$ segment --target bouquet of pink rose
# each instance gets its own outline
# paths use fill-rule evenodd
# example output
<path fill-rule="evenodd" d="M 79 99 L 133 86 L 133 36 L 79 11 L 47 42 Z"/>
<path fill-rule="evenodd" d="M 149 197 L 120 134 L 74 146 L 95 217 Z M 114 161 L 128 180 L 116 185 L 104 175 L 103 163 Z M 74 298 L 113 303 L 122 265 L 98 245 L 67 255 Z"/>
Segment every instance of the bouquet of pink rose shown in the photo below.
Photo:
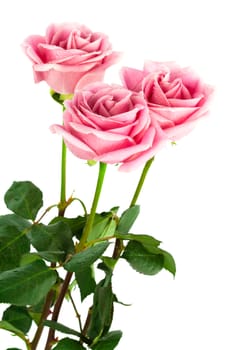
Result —
<path fill-rule="evenodd" d="M 161 242 L 152 236 L 132 233 L 131 229 L 139 214 L 140 208 L 137 201 L 148 171 L 158 150 L 166 143 L 172 143 L 190 131 L 198 119 L 207 114 L 207 105 L 213 89 L 209 86 L 201 82 L 200 78 L 189 68 L 181 68 L 173 62 L 160 62 L 146 61 L 143 70 L 121 68 L 122 85 L 110 85 L 103 82 L 105 70 L 120 59 L 120 54 L 113 51 L 107 36 L 102 33 L 93 32 L 83 25 L 73 24 L 49 25 L 45 36 L 34 35 L 27 38 L 23 44 L 23 49 L 32 62 L 35 82 L 46 81 L 51 89 L 51 96 L 63 107 L 63 125 L 51 125 L 51 131 L 62 136 L 61 177 L 60 201 L 46 209 L 42 209 L 43 202 L 41 190 L 30 181 L 14 182 L 5 195 L 4 200 L 11 213 L 0 216 L 0 302 L 9 304 L 3 314 L 0 327 L 16 335 L 24 341 L 27 350 L 36 350 L 45 327 L 49 327 L 45 350 L 87 349 L 100 350 L 114 350 L 123 334 L 120 330 L 110 330 L 114 312 L 114 304 L 119 302 L 112 286 L 112 281 L 114 269 L 119 259 L 124 259 L 138 272 L 147 275 L 155 275 L 164 268 L 175 275 L 176 267 L 172 255 L 160 247 Z M 113 207 L 99 213 L 97 208 L 106 170 L 107 164 L 116 164 L 121 171 L 130 171 L 143 164 L 143 170 L 128 208 Z M 86 161 L 90 165 L 99 164 L 99 169 L 95 192 L 90 210 L 86 206 L 83 200 L 66 196 L 66 152 L 67 148 L 77 157 Z M 65 296 L 70 300 L 79 324 L 79 329 L 71 329 L 58 318 Z M 79 287 L 81 302 L 88 296 L 94 295 L 84 318 L 78 311 L 77 301 L 72 294 L 75 287 Z M 74 217 L 66 217 L 66 209 L 75 200 L 79 200 L 82 210 Z M 44 216 L 55 206 L 59 211 L 48 224 L 42 223 Z M 95 269 L 100 269 L 104 275 L 103 279 L 97 280 L 94 273 Z M 30 340 L 28 334 L 33 324 L 36 330 Z M 59 338 L 54 335 L 56 331 L 60 332 Z"/>

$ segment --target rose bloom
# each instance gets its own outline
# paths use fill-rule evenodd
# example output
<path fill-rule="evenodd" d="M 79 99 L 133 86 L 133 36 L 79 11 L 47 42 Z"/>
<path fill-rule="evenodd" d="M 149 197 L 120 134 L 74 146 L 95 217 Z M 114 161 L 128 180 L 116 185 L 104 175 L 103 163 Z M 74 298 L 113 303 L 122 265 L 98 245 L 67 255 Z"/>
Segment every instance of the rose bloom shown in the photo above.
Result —
<path fill-rule="evenodd" d="M 163 63 L 149 61 L 145 63 L 143 71 L 131 68 L 125 67 L 121 70 L 121 76 L 124 86 L 133 91 L 137 92 L 142 91 L 147 102 L 151 115 L 158 123 L 168 138 L 174 141 L 187 134 L 193 127 L 197 120 L 207 114 L 207 108 L 210 97 L 213 91 L 212 87 L 204 84 L 196 74 L 189 68 L 180 68 L 175 62 L 165 62 Z"/>
<path fill-rule="evenodd" d="M 103 79 L 104 73 L 107 68 L 118 61 L 120 54 L 112 51 L 112 48 L 106 35 L 98 32 L 93 32 L 83 25 L 72 23 L 66 23 L 64 24 L 51 24 L 47 29 L 45 36 L 33 35 L 28 37 L 22 45 L 26 55 L 30 58 L 33 63 L 33 69 L 35 82 L 39 82 L 45 80 L 52 89 L 59 93 L 66 94 L 72 94 L 78 81 L 80 87 L 88 83 Z"/>
<path fill-rule="evenodd" d="M 62 136 L 67 146 L 73 154 L 82 159 L 100 161 L 105 163 L 116 164 L 120 163 L 120 170 L 129 171 L 142 164 L 154 156 L 158 148 L 162 145 L 164 138 L 160 128 L 151 119 L 146 102 L 142 94 L 133 92 L 121 86 L 115 85 L 110 85 L 101 82 L 88 85 L 82 91 L 76 91 L 73 99 L 65 102 L 66 108 L 64 115 L 64 125 L 54 125 L 50 127 L 52 131 Z"/>

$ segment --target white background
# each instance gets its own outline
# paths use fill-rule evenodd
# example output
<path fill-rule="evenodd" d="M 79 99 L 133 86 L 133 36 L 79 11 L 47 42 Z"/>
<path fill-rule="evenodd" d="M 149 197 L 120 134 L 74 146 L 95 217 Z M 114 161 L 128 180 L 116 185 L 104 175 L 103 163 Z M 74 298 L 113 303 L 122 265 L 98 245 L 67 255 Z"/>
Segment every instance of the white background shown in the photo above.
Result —
<path fill-rule="evenodd" d="M 119 82 L 117 70 L 123 64 L 141 69 L 144 59 L 159 60 L 174 60 L 183 65 L 190 65 L 201 75 L 204 80 L 215 86 L 215 96 L 212 103 L 210 116 L 201 122 L 191 134 L 180 141 L 176 147 L 168 147 L 158 154 L 151 170 L 139 201 L 142 207 L 140 218 L 134 228 L 134 232 L 150 234 L 163 241 L 163 247 L 174 255 L 177 265 L 177 274 L 175 279 L 165 271 L 154 277 L 143 276 L 128 268 L 127 263 L 120 263 L 116 269 L 113 288 L 121 301 L 133 304 L 129 307 L 117 306 L 113 329 L 123 329 L 124 335 L 117 349 L 203 350 L 214 349 L 233 350 L 232 326 L 233 318 L 232 231 L 233 191 L 232 150 L 232 88 L 233 72 L 232 35 L 233 31 L 231 1 L 189 0 L 98 1 L 81 0 L 50 0 L 42 1 L 9 0 L 1 5 L 0 20 L 1 31 L 0 76 L 1 116 L 0 141 L 0 204 L 1 214 L 7 213 L 3 200 L 4 193 L 14 180 L 31 180 L 44 191 L 44 202 L 46 207 L 57 202 L 59 196 L 60 138 L 50 133 L 49 125 L 61 122 L 61 109 L 50 99 L 48 86 L 44 83 L 34 84 L 30 62 L 24 55 L 19 45 L 30 34 L 44 34 L 46 27 L 53 22 L 73 21 L 85 24 L 94 31 L 101 31 L 108 34 L 115 50 L 126 52 L 122 62 L 107 73 L 106 82 Z M 120 205 L 123 210 L 129 203 L 141 169 L 128 174 L 121 173 L 114 167 L 108 168 L 99 210 L 106 210 L 115 205 Z M 94 189 L 97 167 L 90 168 L 69 154 L 68 161 L 68 193 L 73 192 L 90 206 L 91 197 Z M 0 350 L 17 345 L 23 349 L 23 343 L 5 332 L 0 331 Z M 75 328 L 75 322 L 68 311 L 64 310 L 62 321 Z M 72 214 L 81 208 L 75 205 Z"/>

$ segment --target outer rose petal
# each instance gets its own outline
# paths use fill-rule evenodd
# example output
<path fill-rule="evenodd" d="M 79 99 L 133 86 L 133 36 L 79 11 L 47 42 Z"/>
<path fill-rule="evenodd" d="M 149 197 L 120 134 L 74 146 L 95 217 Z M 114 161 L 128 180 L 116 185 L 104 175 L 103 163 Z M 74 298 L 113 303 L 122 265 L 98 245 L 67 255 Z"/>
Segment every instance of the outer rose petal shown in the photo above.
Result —
<path fill-rule="evenodd" d="M 207 103 L 206 105 L 200 108 L 196 108 L 196 111 L 183 123 L 175 125 L 175 124 L 166 126 L 163 130 L 164 134 L 170 139 L 174 141 L 176 141 L 187 135 L 187 134 L 193 130 L 199 120 L 204 117 L 208 115 L 208 108 Z"/>
<path fill-rule="evenodd" d="M 71 132 L 74 131 L 73 134 L 80 140 L 81 140 L 91 148 L 96 147 L 99 154 L 107 153 L 113 149 L 117 149 L 117 150 L 129 147 L 135 144 L 128 136 L 122 135 L 117 134 L 94 129 L 80 124 L 71 123 L 69 124 Z M 96 146 L 98 143 L 98 149 Z"/>
<path fill-rule="evenodd" d="M 92 69 L 94 70 L 90 71 L 81 77 L 76 81 L 79 81 L 75 84 L 74 88 L 74 92 L 80 90 L 85 86 L 97 81 L 102 81 L 104 77 L 104 71 L 99 69 Z"/>
<path fill-rule="evenodd" d="M 69 94 L 73 92 L 76 86 L 78 80 L 82 78 L 82 73 L 67 72 L 58 71 L 54 69 L 50 69 L 47 71 L 37 71 L 37 67 L 35 65 L 34 68 L 34 75 L 35 81 L 36 83 L 42 81 L 42 80 L 46 81 L 49 86 L 55 91 L 59 93 L 65 94 Z"/>
<path fill-rule="evenodd" d="M 176 141 L 187 135 L 188 133 L 192 131 L 196 124 L 196 122 L 194 121 L 187 121 L 186 123 L 178 125 L 168 128 L 164 130 L 165 135 L 171 140 Z"/>
<path fill-rule="evenodd" d="M 42 64 L 43 62 L 42 57 L 40 57 L 40 54 L 38 49 L 38 45 L 41 43 L 45 43 L 45 38 L 41 36 L 37 35 L 33 36 L 28 37 L 24 42 L 23 41 L 22 48 L 23 50 L 27 56 L 31 59 L 34 64 Z"/>
<path fill-rule="evenodd" d="M 147 73 L 144 72 L 136 69 L 125 67 L 123 67 L 120 72 L 121 79 L 125 87 L 133 91 L 134 91 L 138 92 L 142 90 L 142 82 Z"/>
<path fill-rule="evenodd" d="M 88 72 L 79 79 L 75 87 L 74 91 L 81 89 L 86 85 L 99 81 L 102 81 L 105 73 L 105 70 L 111 66 L 112 65 L 117 63 L 120 59 L 122 55 L 120 52 L 113 52 L 113 53 L 107 56 L 100 65 L 96 66 L 95 68 Z"/>
<path fill-rule="evenodd" d="M 74 155 L 77 156 L 82 159 L 92 160 L 96 158 L 96 153 L 89 147 L 84 143 L 65 130 L 64 127 L 55 124 L 50 127 L 50 130 L 54 133 L 56 133 L 62 136 L 67 146 Z"/>
<path fill-rule="evenodd" d="M 113 164 L 116 163 L 121 163 L 121 162 L 125 163 L 129 162 L 134 159 L 140 158 L 141 154 L 144 154 L 151 150 L 152 147 L 155 139 L 156 131 L 153 127 L 150 127 L 145 134 L 140 144 L 138 144 L 119 150 L 117 149 L 102 155 L 96 158 L 96 160 L 99 160 L 104 162 Z M 156 142 L 160 141 L 160 137 L 156 138 Z M 122 169 L 122 167 L 119 168 Z"/>
<path fill-rule="evenodd" d="M 133 170 L 138 167 L 142 164 L 144 164 L 156 154 L 164 146 L 167 141 L 167 137 L 162 131 L 160 128 L 156 128 L 156 136 L 153 143 L 150 148 L 143 152 L 142 152 L 134 158 L 130 159 L 122 164 L 120 166 L 119 170 L 126 172 L 132 171 Z"/>
<path fill-rule="evenodd" d="M 198 111 L 198 107 L 193 108 L 183 107 L 177 107 L 173 108 L 173 107 L 154 106 L 150 106 L 150 110 L 155 119 L 157 115 L 161 116 L 169 121 L 173 122 L 174 126 L 175 125 L 185 122 L 197 109 Z"/>

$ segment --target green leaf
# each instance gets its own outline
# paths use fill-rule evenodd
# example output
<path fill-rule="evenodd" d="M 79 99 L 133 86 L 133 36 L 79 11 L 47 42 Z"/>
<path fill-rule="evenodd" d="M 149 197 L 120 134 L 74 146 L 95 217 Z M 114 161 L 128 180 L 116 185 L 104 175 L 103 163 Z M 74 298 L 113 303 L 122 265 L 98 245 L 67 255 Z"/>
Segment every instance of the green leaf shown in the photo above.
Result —
<path fill-rule="evenodd" d="M 68 225 L 71 231 L 72 231 L 72 235 L 78 237 L 76 238 L 80 239 L 86 222 L 86 217 L 80 216 L 79 216 L 75 218 L 68 218 L 57 216 L 59 217 L 55 217 L 50 223 L 50 224 L 54 224 L 59 222 L 63 222 Z"/>
<path fill-rule="evenodd" d="M 26 220 L 14 214 L 7 214 L 9 215 L 0 216 L 0 271 L 8 270 L 19 266 L 20 260 L 22 255 L 30 251 L 30 243 L 26 235 L 26 230 L 30 227 L 30 223 Z"/>
<path fill-rule="evenodd" d="M 36 313 L 41 314 L 43 312 L 44 304 L 46 300 L 46 296 L 48 295 L 46 295 L 42 297 L 40 301 L 35 304 L 32 305 L 28 307 L 28 312 L 29 310 L 30 314 L 32 313 Z M 53 286 L 53 290 L 55 293 L 56 284 Z"/>
<path fill-rule="evenodd" d="M 127 307 L 131 306 L 132 304 L 121 302 L 123 301 L 119 301 L 115 293 L 114 295 L 114 302 Z"/>
<path fill-rule="evenodd" d="M 115 236 L 116 237 L 121 239 L 130 240 L 136 241 L 142 244 L 145 248 L 151 252 L 155 251 L 154 250 L 154 248 L 158 247 L 160 245 L 161 241 L 159 241 L 153 237 L 148 235 L 134 234 L 122 234 L 116 233 Z"/>
<path fill-rule="evenodd" d="M 65 252 L 63 251 L 40 251 L 36 252 L 23 255 L 20 262 L 20 266 L 22 266 L 30 263 L 36 260 L 41 260 L 41 258 L 46 260 L 50 262 L 59 262 L 63 260 Z"/>
<path fill-rule="evenodd" d="M 15 334 L 21 334 L 24 338 L 24 333 L 18 329 L 8 322 L 4 320 L 0 321 L 0 329 L 3 329 L 11 332 Z"/>
<path fill-rule="evenodd" d="M 101 259 L 107 268 L 113 270 L 117 262 L 117 260 L 113 258 L 106 256 L 102 256 Z"/>
<path fill-rule="evenodd" d="M 161 249 L 159 249 L 162 254 L 163 254 L 164 260 L 164 265 L 163 267 L 175 276 L 176 272 L 176 264 L 174 259 L 172 255 L 168 252 Z"/>
<path fill-rule="evenodd" d="M 138 272 L 147 275 L 154 275 L 156 274 L 163 268 L 164 264 L 164 257 L 162 253 L 156 254 L 152 253 L 145 249 L 145 248 L 140 242 L 134 241 L 130 241 L 126 247 L 124 252 L 122 256 L 131 266 L 134 269 Z"/>
<path fill-rule="evenodd" d="M 23 340 L 25 341 L 26 339 L 24 333 L 20 330 L 13 326 L 13 325 L 6 321 L 0 321 L 0 329 L 3 329 L 12 333 L 13 333 Z"/>
<path fill-rule="evenodd" d="M 26 307 L 23 307 L 12 305 L 9 307 L 4 311 L 2 320 L 6 321 L 8 322 L 21 331 L 25 334 L 29 331 L 30 328 L 32 323 L 32 319 L 28 312 Z"/>
<path fill-rule="evenodd" d="M 81 297 L 81 301 L 82 301 L 89 295 L 94 292 L 94 291 L 96 287 L 96 283 L 94 278 L 93 269 L 91 266 L 88 266 L 85 270 L 79 271 L 79 269 L 77 265 L 77 270 L 75 274 L 76 280 L 78 284 L 80 291 Z"/>
<path fill-rule="evenodd" d="M 112 321 L 113 313 L 113 309 L 114 295 L 112 291 L 111 274 L 107 274 L 105 278 L 101 281 L 99 283 L 96 288 L 94 295 L 93 302 L 93 308 L 92 308 L 90 324 L 88 329 L 87 334 L 90 339 L 95 342 L 101 336 L 107 333 L 111 325 Z"/>
<path fill-rule="evenodd" d="M 73 335 L 78 337 L 84 342 L 88 344 L 90 344 L 90 340 L 84 336 L 80 333 L 75 330 L 68 327 L 60 323 L 54 321 L 46 320 L 44 321 L 44 325 L 49 327 L 53 329 L 62 333 Z"/>
<path fill-rule="evenodd" d="M 138 216 L 140 211 L 140 206 L 138 205 L 134 205 L 123 212 L 121 216 L 117 227 L 117 231 L 120 233 L 124 234 L 128 233 Z"/>
<path fill-rule="evenodd" d="M 88 236 L 88 241 L 96 240 L 97 239 L 112 236 L 114 235 L 116 228 L 116 221 L 114 216 L 112 212 L 108 212 L 110 213 L 96 214 L 95 217 L 94 222 L 91 231 Z"/>
<path fill-rule="evenodd" d="M 36 325 L 39 325 L 41 318 L 41 313 L 38 313 L 30 312 L 31 317 L 33 321 L 34 321 Z"/>
<path fill-rule="evenodd" d="M 5 350 L 20 350 L 22 349 L 16 348 L 8 348 Z"/>
<path fill-rule="evenodd" d="M 65 338 L 61 340 L 60 340 L 58 344 L 52 349 L 55 350 L 85 350 L 85 348 L 77 341 L 69 338 Z"/>
<path fill-rule="evenodd" d="M 33 225 L 30 232 L 28 236 L 32 244 L 37 250 L 45 253 L 45 255 L 47 251 L 47 258 L 49 255 L 49 261 L 58 261 L 57 258 L 64 260 L 67 254 L 74 252 L 74 246 L 72 238 L 72 233 L 68 225 L 63 222 L 58 222 L 50 225 L 39 224 Z M 49 252 L 55 252 L 55 254 L 49 254 Z"/>
<path fill-rule="evenodd" d="M 73 256 L 69 262 L 64 265 L 64 268 L 69 271 L 74 272 L 80 271 L 79 272 L 86 270 L 90 265 L 92 265 L 98 258 L 102 257 L 101 256 L 107 248 L 109 244 L 108 242 L 103 242 L 97 244 L 78 253 Z"/>
<path fill-rule="evenodd" d="M 147 235 L 126 234 L 121 234 L 117 233 L 115 235 L 116 238 L 128 240 L 137 242 L 141 243 L 141 244 L 146 250 L 148 252 L 155 255 L 163 255 L 164 260 L 163 265 L 163 267 L 174 275 L 175 275 L 176 271 L 176 265 L 174 259 L 171 254 L 166 251 L 163 250 L 158 247 L 160 245 L 161 241 L 156 240 L 154 237 Z"/>
<path fill-rule="evenodd" d="M 42 197 L 42 193 L 39 188 L 35 186 L 32 182 L 28 181 L 24 181 L 20 182 L 13 182 L 12 186 L 8 190 L 5 195 L 4 198 L 7 208 L 14 212 L 14 213 L 27 219 L 35 220 L 38 210 L 42 207 L 43 203 Z"/>
<path fill-rule="evenodd" d="M 65 252 L 63 251 L 39 251 L 38 254 L 40 257 L 50 262 L 60 262 L 64 260 L 64 256 L 66 256 Z"/>
<path fill-rule="evenodd" d="M 13 304 L 20 306 L 37 304 L 48 292 L 55 283 L 57 278 L 57 273 L 51 269 L 46 266 L 42 260 L 37 260 L 32 263 L 12 270 L 6 271 L 0 274 L 0 302 L 6 303 Z"/>
<path fill-rule="evenodd" d="M 45 326 L 49 326 L 48 327 L 63 333 L 73 335 L 80 337 L 82 336 L 81 333 L 78 332 L 68 327 L 67 327 L 60 323 L 54 321 L 46 320 L 45 319 L 44 324 Z"/>
<path fill-rule="evenodd" d="M 115 218 L 118 207 L 114 207 L 108 212 L 104 212 L 100 214 L 96 214 L 94 219 L 94 223 L 91 231 L 88 237 L 88 241 L 95 240 L 93 239 L 101 238 L 114 235 L 116 227 L 116 220 Z M 68 224 L 74 236 L 75 236 L 79 239 L 81 238 L 82 234 L 87 218 L 88 217 L 83 216 L 79 216 L 76 218 L 71 218 L 57 217 L 52 220 L 50 224 L 62 221 Z"/>
<path fill-rule="evenodd" d="M 36 324 L 39 325 L 40 320 L 41 322 L 41 317 L 44 307 L 44 305 L 46 301 L 46 296 L 44 296 L 39 302 L 35 304 L 28 307 L 28 311 L 31 317 Z M 55 295 L 54 296 L 55 298 Z"/>
<path fill-rule="evenodd" d="M 20 266 L 27 265 L 37 260 L 41 260 L 41 258 L 39 254 L 37 253 L 27 253 L 23 255 L 22 256 L 20 262 Z"/>
<path fill-rule="evenodd" d="M 122 332 L 120 331 L 113 331 L 111 332 L 110 332 L 100 339 L 92 348 L 94 350 L 111 350 L 115 349 L 119 342 L 122 336 Z"/>

